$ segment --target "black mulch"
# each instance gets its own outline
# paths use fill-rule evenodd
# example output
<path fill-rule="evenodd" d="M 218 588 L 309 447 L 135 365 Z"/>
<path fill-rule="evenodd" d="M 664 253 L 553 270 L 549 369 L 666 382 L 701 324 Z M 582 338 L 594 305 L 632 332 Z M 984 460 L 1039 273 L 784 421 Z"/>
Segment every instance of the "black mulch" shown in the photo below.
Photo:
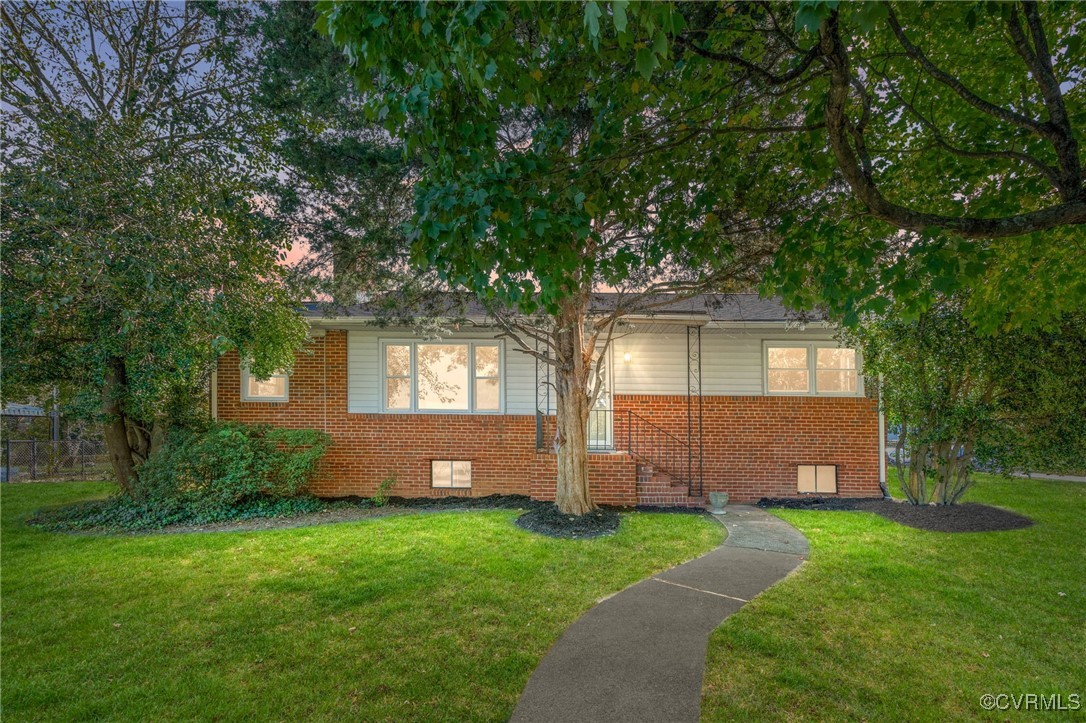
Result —
<path fill-rule="evenodd" d="M 495 494 L 481 497 L 474 497 L 453 495 L 433 498 L 417 498 L 389 497 L 388 505 L 399 507 L 418 507 L 434 509 L 508 509 L 529 508 L 539 503 L 533 501 L 526 495 L 508 495 Z"/>
<path fill-rule="evenodd" d="M 907 503 L 881 499 L 804 497 L 806 498 L 763 498 L 758 503 L 758 507 L 838 511 L 865 511 L 875 513 L 889 520 L 918 529 L 942 532 L 983 532 L 1013 530 L 1031 526 L 1034 522 L 1026 516 L 1004 509 L 976 503 L 967 503 L 949 506 L 935 505 L 916 506 Z"/>
<path fill-rule="evenodd" d="M 613 509 L 601 508 L 581 516 L 574 516 L 561 513 L 555 504 L 546 503 L 536 505 L 515 521 L 518 526 L 526 530 L 553 537 L 568 538 L 590 538 L 611 534 L 619 527 L 620 517 L 617 511 Z"/>

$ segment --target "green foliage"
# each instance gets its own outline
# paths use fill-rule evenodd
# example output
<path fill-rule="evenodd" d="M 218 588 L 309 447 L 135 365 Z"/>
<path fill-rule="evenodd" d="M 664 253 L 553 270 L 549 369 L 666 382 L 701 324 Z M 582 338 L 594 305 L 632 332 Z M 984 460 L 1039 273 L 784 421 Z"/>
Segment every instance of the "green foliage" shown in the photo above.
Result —
<path fill-rule="evenodd" d="M 103 420 L 122 487 L 132 479 L 132 469 L 155 449 L 168 425 L 192 425 L 206 415 L 206 384 L 219 354 L 235 348 L 258 375 L 290 366 L 307 333 L 279 262 L 290 248 L 286 229 L 272 217 L 259 192 L 267 170 L 269 130 L 245 100 L 256 82 L 248 68 L 250 8 L 191 3 L 158 7 L 150 16 L 117 4 L 26 5 L 7 7 L 3 28 L 19 42 L 4 42 L 4 88 L 18 100 L 4 145 L 2 316 L 5 379 L 23 387 L 54 386 L 71 389 L 82 413 Z M 74 58 L 68 48 L 82 48 Z"/>
<path fill-rule="evenodd" d="M 890 422 L 901 426 L 900 443 L 896 453 L 899 475 L 910 502 L 921 505 L 933 497 L 942 504 L 955 503 L 971 484 L 975 460 L 990 468 L 1012 471 L 1037 466 L 1059 471 L 1075 470 L 1086 455 L 1086 377 L 1081 361 L 1086 355 L 1086 322 L 1081 315 L 1065 316 L 1055 330 L 1030 332 L 1018 330 L 995 335 L 984 335 L 966 318 L 962 299 L 940 299 L 916 319 L 907 319 L 892 306 L 884 316 L 868 318 L 847 336 L 861 349 L 865 371 L 874 387 L 878 388 Z"/>
<path fill-rule="evenodd" d="M 469 5 L 321 3 L 321 26 L 345 52 L 366 95 L 366 111 L 423 158 L 413 233 L 415 263 L 445 270 L 445 278 L 512 304 L 533 305 L 536 292 L 548 308 L 588 274 L 612 286 L 638 277 L 634 270 L 670 265 L 690 273 L 732 253 L 727 225 L 757 219 L 751 227 L 775 230 L 781 247 L 763 289 L 802 307 L 824 306 L 847 323 L 883 310 L 887 292 L 907 315 L 921 312 L 941 294 L 972 290 L 968 315 L 982 330 L 1041 327 L 1086 305 L 1086 256 L 1079 241 L 1086 205 L 1081 138 L 1086 116 L 1081 45 L 1082 5 L 1059 3 L 898 3 L 814 0 L 797 3 L 473 3 Z M 604 218 L 650 242 L 619 248 L 599 227 Z M 835 76 L 832 46 L 846 48 L 845 66 Z"/>
<path fill-rule="evenodd" d="M 280 171 L 269 181 L 267 192 L 275 199 L 278 214 L 306 239 L 307 255 L 294 264 L 292 281 L 320 296 L 329 296 L 337 303 L 353 303 L 359 290 L 371 294 L 404 284 L 411 276 L 404 263 L 406 241 L 402 226 L 410 214 L 412 164 L 404 158 L 402 144 L 389 137 L 380 124 L 366 117 L 347 60 L 326 37 L 313 31 L 318 16 L 313 2 L 268 3 L 257 24 L 262 40 L 257 58 L 258 86 L 252 100 L 259 111 L 270 116 L 277 131 L 271 149 Z"/>
<path fill-rule="evenodd" d="M 31 520 L 32 526 L 59 532 L 130 532 L 154 530 L 173 525 L 203 525 L 254 519 L 297 516 L 335 508 L 337 504 L 306 495 L 286 498 L 259 496 L 226 506 L 189 506 L 178 504 L 163 504 L 161 500 L 141 501 L 126 495 L 116 495 L 103 500 L 96 500 L 43 511 Z"/>
<path fill-rule="evenodd" d="M 436 269 L 444 282 L 507 308 L 554 314 L 562 303 L 600 285 L 639 289 L 661 280 L 699 283 L 720 274 L 738 254 L 727 235 L 743 212 L 721 214 L 724 203 L 742 206 L 742 189 L 754 187 L 759 163 L 740 168 L 737 159 L 754 151 L 719 138 L 699 144 L 685 142 L 697 136 L 681 109 L 663 91 L 678 68 L 666 34 L 683 32 L 684 16 L 675 6 L 645 4 L 634 17 L 625 4 L 519 3 L 477 3 L 469 6 L 395 3 L 376 5 L 324 2 L 320 25 L 351 60 L 369 114 L 422 160 L 410 232 L 411 260 L 420 269 Z M 793 195 L 780 188 L 762 210 L 769 215 Z M 706 158 L 727 168 L 706 178 L 701 175 Z"/>
<path fill-rule="evenodd" d="M 376 493 L 371 497 L 372 501 L 376 506 L 381 507 L 385 506 L 389 500 L 389 493 L 397 483 L 396 476 L 388 476 L 379 483 Z"/>
<path fill-rule="evenodd" d="M 137 496 L 146 505 L 163 510 L 184 510 L 193 515 L 202 516 L 219 514 L 261 497 L 280 498 L 295 497 L 305 492 L 330 441 L 325 433 L 314 430 L 296 430 L 228 423 L 214 423 L 205 432 L 179 428 L 172 430 L 164 446 L 140 468 Z"/>

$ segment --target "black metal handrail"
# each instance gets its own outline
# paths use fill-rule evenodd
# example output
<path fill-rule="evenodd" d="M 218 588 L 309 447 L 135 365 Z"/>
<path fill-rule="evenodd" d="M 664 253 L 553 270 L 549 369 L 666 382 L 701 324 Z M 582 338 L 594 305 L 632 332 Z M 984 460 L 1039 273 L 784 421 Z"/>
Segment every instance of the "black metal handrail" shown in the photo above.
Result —
<path fill-rule="evenodd" d="M 635 413 L 631 410 L 627 410 L 627 448 L 630 455 L 653 466 L 654 470 L 665 474 L 682 484 L 687 486 L 688 492 L 692 492 L 693 473 L 690 446 L 674 435 Z"/>

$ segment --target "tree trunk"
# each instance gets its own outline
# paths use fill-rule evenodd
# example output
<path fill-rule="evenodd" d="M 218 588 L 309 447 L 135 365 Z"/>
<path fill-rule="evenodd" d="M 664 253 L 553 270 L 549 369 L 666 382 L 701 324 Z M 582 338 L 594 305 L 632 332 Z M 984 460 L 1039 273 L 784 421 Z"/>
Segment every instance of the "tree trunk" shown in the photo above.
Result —
<path fill-rule="evenodd" d="M 588 419 L 594 401 L 591 397 L 594 365 L 592 349 L 587 349 L 584 328 L 588 302 L 587 295 L 582 299 L 574 299 L 563 306 L 556 320 L 554 335 L 556 406 L 557 418 L 556 441 L 557 469 L 556 505 L 563 514 L 582 515 L 596 509 L 589 488 L 588 461 Z"/>
<path fill-rule="evenodd" d="M 118 484 L 125 493 L 132 495 L 135 478 L 135 461 L 129 439 L 128 427 L 121 403 L 126 384 L 126 373 L 123 359 L 114 356 L 107 365 L 102 393 L 102 411 L 105 418 L 104 425 L 104 436 L 109 456 Z"/>

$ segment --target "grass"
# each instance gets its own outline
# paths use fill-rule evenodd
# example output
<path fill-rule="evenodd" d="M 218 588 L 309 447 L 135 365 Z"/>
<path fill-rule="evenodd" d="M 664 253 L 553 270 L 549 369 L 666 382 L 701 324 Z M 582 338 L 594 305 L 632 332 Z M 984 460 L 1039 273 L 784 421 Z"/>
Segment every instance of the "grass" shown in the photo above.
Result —
<path fill-rule="evenodd" d="M 617 535 L 593 540 L 554 540 L 524 532 L 512 524 L 516 511 L 421 514 L 306 528 L 257 532 L 109 537 L 64 535 L 29 528 L 23 523 L 37 508 L 104 496 L 112 489 L 102 482 L 2 486 L 3 720 L 178 720 L 211 719 L 494 720 L 507 718 L 536 663 L 565 628 L 601 597 L 716 546 L 722 537 L 721 527 L 703 517 L 636 513 L 626 516 Z"/>
<path fill-rule="evenodd" d="M 711 639 L 703 691 L 702 717 L 706 720 L 1002 720 L 1035 712 L 985 711 L 980 704 L 981 694 L 1026 694 L 1079 696 L 1086 707 L 1086 489 L 1083 483 L 1013 480 L 978 474 L 980 482 L 966 498 L 1023 512 L 1037 522 L 1032 528 L 1007 532 L 954 534 L 926 532 L 895 524 L 867 512 L 774 511 L 806 534 L 812 546 L 809 560 L 798 572 L 762 595 L 718 628 Z M 1080 712 L 1046 713 L 1052 719 L 1084 715 Z"/>

